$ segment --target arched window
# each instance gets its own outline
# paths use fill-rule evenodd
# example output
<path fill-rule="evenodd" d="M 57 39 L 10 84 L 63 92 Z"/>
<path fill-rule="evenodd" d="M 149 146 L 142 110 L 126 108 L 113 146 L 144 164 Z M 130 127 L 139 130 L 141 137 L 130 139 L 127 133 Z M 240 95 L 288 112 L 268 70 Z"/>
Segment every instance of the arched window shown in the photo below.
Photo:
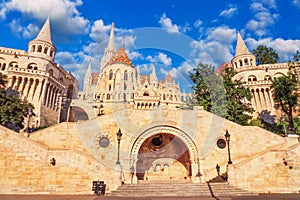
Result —
<path fill-rule="evenodd" d="M 31 52 L 35 52 L 35 45 L 32 45 L 31 50 Z"/>
<path fill-rule="evenodd" d="M 18 68 L 18 63 L 14 61 L 15 62 L 11 62 L 9 65 L 9 67 L 13 67 Z"/>
<path fill-rule="evenodd" d="M 149 96 L 149 92 L 147 91 L 145 91 L 143 95 L 144 96 Z"/>
<path fill-rule="evenodd" d="M 169 95 L 171 96 L 169 97 L 170 101 L 173 101 L 173 95 Z"/>
<path fill-rule="evenodd" d="M 124 73 L 124 80 L 127 81 L 128 79 L 128 74 L 127 69 Z"/>
<path fill-rule="evenodd" d="M 249 82 L 256 81 L 257 81 L 257 79 L 254 75 L 250 75 L 249 77 L 248 75 L 248 80 Z"/>
<path fill-rule="evenodd" d="M 50 52 L 50 57 L 53 57 L 53 49 L 51 49 Z"/>
<path fill-rule="evenodd" d="M 244 59 L 244 63 L 246 67 L 247 66 L 249 65 L 248 59 Z"/>
<path fill-rule="evenodd" d="M 114 71 L 110 70 L 109 75 L 109 80 L 112 80 L 113 78 L 113 72 Z"/>
<path fill-rule="evenodd" d="M 6 63 L 2 63 L 2 66 L 0 63 L 1 69 L 3 72 L 6 68 Z"/>
<path fill-rule="evenodd" d="M 37 49 L 37 52 L 42 52 L 42 46 L 40 44 Z"/>
<path fill-rule="evenodd" d="M 111 91 L 112 87 L 111 88 L 111 84 L 109 84 L 109 91 Z"/>
<path fill-rule="evenodd" d="M 48 51 L 48 47 L 45 47 L 44 52 L 46 55 Z"/>
<path fill-rule="evenodd" d="M 118 69 L 116 73 L 116 80 L 120 80 L 121 76 L 120 70 Z"/>
<path fill-rule="evenodd" d="M 107 95 L 106 99 L 109 100 L 110 100 L 110 94 L 107 94 Z"/>
<path fill-rule="evenodd" d="M 239 60 L 239 65 L 242 66 L 243 66 L 242 60 Z"/>
<path fill-rule="evenodd" d="M 267 75 L 264 77 L 265 82 L 266 81 L 271 81 L 272 80 L 271 76 Z"/>
<path fill-rule="evenodd" d="M 53 70 L 51 69 L 48 71 L 50 76 L 53 76 Z"/>

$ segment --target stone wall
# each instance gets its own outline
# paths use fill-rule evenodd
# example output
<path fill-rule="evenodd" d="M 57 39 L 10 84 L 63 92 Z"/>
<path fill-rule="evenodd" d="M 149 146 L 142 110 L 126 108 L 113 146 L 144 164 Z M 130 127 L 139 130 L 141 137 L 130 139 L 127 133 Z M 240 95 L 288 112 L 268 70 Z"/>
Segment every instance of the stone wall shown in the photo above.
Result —
<path fill-rule="evenodd" d="M 117 139 L 116 134 L 120 128 L 122 132 L 120 159 L 123 171 L 122 180 L 127 184 L 131 183 L 130 167 L 135 164 L 134 157 L 139 150 L 139 145 L 155 134 L 170 134 L 178 137 L 189 149 L 192 158 L 192 180 L 195 181 L 195 172 L 198 172 L 197 162 L 200 162 L 201 181 L 205 182 L 217 176 L 215 165 L 221 166 L 221 173 L 228 172 L 230 184 L 257 192 L 297 192 L 300 187 L 298 181 L 300 177 L 300 155 L 299 136 L 282 137 L 257 127 L 244 127 L 207 112 L 198 107 L 193 110 L 164 109 L 147 111 L 139 110 L 133 110 L 126 106 L 122 109 L 115 108 L 115 112 L 106 114 L 95 119 L 76 123 L 63 123 L 32 133 L 28 138 L 0 126 L 0 173 L 1 177 L 0 184 L 0 193 L 44 193 L 67 194 L 92 193 L 91 186 L 93 180 L 103 180 L 107 185 L 108 192 L 115 189 L 120 183 L 120 174 L 116 166 L 117 154 Z M 217 139 L 225 139 L 224 135 L 227 129 L 231 136 L 230 145 L 232 164 L 228 166 L 228 153 L 227 146 L 222 149 L 216 145 Z M 107 147 L 99 147 L 99 141 L 104 136 L 110 141 Z M 55 167 L 49 163 L 52 157 L 57 161 Z"/>
<path fill-rule="evenodd" d="M 0 184 L 0 193 L 15 194 L 24 193 L 29 194 L 33 193 L 46 194 L 91 194 L 92 181 L 97 180 L 104 180 L 109 186 L 114 185 L 110 175 L 112 174 L 112 170 L 106 167 L 90 155 L 80 152 L 75 149 L 71 150 L 65 149 L 58 149 L 50 148 L 48 145 L 37 142 L 9 130 L 1 126 L 0 129 L 0 173 L 1 177 Z M 49 160 L 55 157 L 56 164 L 52 165 Z M 112 188 L 107 187 L 108 191 Z"/>

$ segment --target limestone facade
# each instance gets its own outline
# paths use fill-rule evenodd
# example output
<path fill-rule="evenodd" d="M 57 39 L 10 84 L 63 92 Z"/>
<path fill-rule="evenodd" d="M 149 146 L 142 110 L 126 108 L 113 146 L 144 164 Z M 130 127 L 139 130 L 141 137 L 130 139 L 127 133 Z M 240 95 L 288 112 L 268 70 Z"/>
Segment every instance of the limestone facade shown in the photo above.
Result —
<path fill-rule="evenodd" d="M 102 115 L 95 119 L 75 123 L 67 122 L 35 132 L 28 138 L 0 126 L 0 145 L 1 151 L 0 158 L 0 172 L 1 176 L 0 187 L 0 193 L 33 193 L 56 194 L 91 194 L 92 181 L 101 180 L 107 184 L 107 192 L 114 190 L 123 182 L 127 184 L 137 184 L 155 181 L 163 181 L 174 182 L 186 180 L 192 182 L 205 182 L 217 177 L 216 164 L 220 165 L 220 173 L 224 175 L 228 174 L 229 184 L 254 192 L 299 192 L 300 164 L 299 153 L 300 147 L 299 136 L 282 137 L 257 127 L 244 127 L 229 121 L 205 111 L 201 107 L 197 107 L 193 110 L 176 110 L 165 107 L 149 110 L 133 109 L 128 105 L 119 108 L 120 104 L 116 104 L 117 108 L 113 113 Z M 225 141 L 224 135 L 227 129 L 230 134 L 230 148 L 232 164 L 228 164 L 228 145 L 217 145 Z M 116 162 L 118 158 L 118 142 L 116 134 L 120 128 L 122 133 L 119 158 L 120 164 Z M 55 165 L 51 164 L 52 157 L 57 161 Z"/>
<path fill-rule="evenodd" d="M 48 18 L 36 38 L 28 43 L 28 51 L 0 47 L 0 72 L 8 76 L 8 81 L 7 90 L 22 99 L 25 99 L 34 105 L 34 110 L 35 116 L 31 116 L 29 127 L 47 126 L 56 124 L 67 119 L 68 108 L 72 98 L 76 97 L 79 88 L 79 84 L 75 77 L 61 66 L 54 62 L 56 52 L 56 48 L 52 42 L 50 27 L 50 19 Z"/>
<path fill-rule="evenodd" d="M 280 76 L 287 75 L 288 69 L 288 63 L 264 64 L 257 65 L 255 56 L 250 53 L 242 38 L 238 32 L 236 51 L 235 56 L 232 58 L 231 63 L 232 67 L 236 70 L 237 73 L 234 79 L 241 80 L 245 86 L 249 88 L 252 95 L 251 104 L 254 110 L 254 117 L 261 115 L 264 119 L 272 121 L 272 117 L 273 117 L 279 114 L 273 100 L 271 89 L 272 80 L 273 80 Z M 281 117 L 277 116 L 277 120 Z"/>
<path fill-rule="evenodd" d="M 134 65 L 129 58 L 125 51 L 124 46 L 116 50 L 114 43 L 114 24 L 112 24 L 108 45 L 104 52 L 100 65 L 100 71 L 98 75 L 92 72 L 90 64 L 87 70 L 84 80 L 83 92 L 80 94 L 80 98 L 90 102 L 95 101 L 99 101 L 103 102 L 104 107 L 108 107 L 104 105 L 118 102 L 121 103 L 127 103 L 136 109 L 156 109 L 161 105 L 165 105 L 171 107 L 175 107 L 181 105 L 182 102 L 186 102 L 190 96 L 190 94 L 182 93 L 179 86 L 169 73 L 165 79 L 159 81 L 156 74 L 155 67 L 152 68 L 152 73 L 149 75 L 141 75 L 139 69 L 134 67 Z"/>

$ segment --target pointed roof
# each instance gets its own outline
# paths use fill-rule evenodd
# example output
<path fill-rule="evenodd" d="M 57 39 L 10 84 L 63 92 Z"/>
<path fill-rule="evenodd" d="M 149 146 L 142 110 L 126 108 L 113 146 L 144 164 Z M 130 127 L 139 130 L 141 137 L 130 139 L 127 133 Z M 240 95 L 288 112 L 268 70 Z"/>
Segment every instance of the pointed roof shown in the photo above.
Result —
<path fill-rule="evenodd" d="M 250 53 L 241 36 L 239 32 L 238 31 L 237 41 L 236 48 L 236 52 L 235 56 L 241 55 L 250 54 Z"/>
<path fill-rule="evenodd" d="M 38 35 L 34 40 L 38 40 L 47 42 L 51 44 L 52 44 L 51 32 L 50 25 L 50 18 L 48 17 L 46 21 L 40 31 Z"/>
<path fill-rule="evenodd" d="M 134 68 L 134 66 L 131 62 L 131 61 L 125 51 L 124 48 L 119 48 L 121 49 L 118 49 L 114 55 L 112 57 L 109 62 L 109 64 L 120 63 L 126 64 L 132 66 L 130 67 Z"/>
<path fill-rule="evenodd" d="M 87 71 L 85 75 L 86 76 L 90 76 L 92 74 L 92 70 L 91 61 L 90 59 Z"/>
<path fill-rule="evenodd" d="M 108 50 L 112 50 L 112 52 L 115 48 L 114 47 L 114 21 L 111 26 L 111 30 L 108 43 L 108 47 L 107 48 Z"/>
<path fill-rule="evenodd" d="M 169 83 L 173 83 L 173 79 L 170 73 L 168 73 L 168 75 L 166 77 L 166 82 Z"/>

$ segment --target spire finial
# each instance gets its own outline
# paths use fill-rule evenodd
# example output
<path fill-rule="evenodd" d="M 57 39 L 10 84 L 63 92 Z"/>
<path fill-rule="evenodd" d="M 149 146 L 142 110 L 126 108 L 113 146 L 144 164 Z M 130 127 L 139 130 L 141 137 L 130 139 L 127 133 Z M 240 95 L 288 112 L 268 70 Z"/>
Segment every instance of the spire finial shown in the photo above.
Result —
<path fill-rule="evenodd" d="M 250 54 L 250 53 L 241 36 L 240 32 L 238 32 L 237 39 L 236 49 L 236 53 L 235 56 L 240 55 Z"/>
<path fill-rule="evenodd" d="M 49 15 L 46 21 L 40 31 L 38 35 L 35 39 L 35 40 L 39 40 L 47 42 L 51 44 L 52 44 L 51 30 L 50 27 L 50 18 Z"/>
<path fill-rule="evenodd" d="M 114 48 L 114 22 L 112 22 L 110 35 L 109 38 L 108 45 L 107 49 L 110 50 L 112 50 L 113 52 Z"/>

